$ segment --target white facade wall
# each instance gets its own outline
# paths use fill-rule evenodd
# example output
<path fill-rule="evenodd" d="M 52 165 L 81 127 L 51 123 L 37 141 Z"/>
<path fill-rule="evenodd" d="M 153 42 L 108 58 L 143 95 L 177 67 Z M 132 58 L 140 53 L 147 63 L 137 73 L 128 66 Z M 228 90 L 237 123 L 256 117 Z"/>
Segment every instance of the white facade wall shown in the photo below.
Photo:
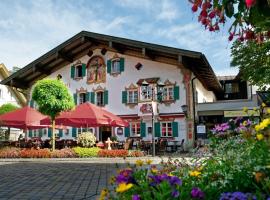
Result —
<path fill-rule="evenodd" d="M 99 86 L 108 90 L 108 104 L 103 108 L 117 115 L 134 115 L 138 114 L 138 105 L 132 108 L 122 103 L 122 91 L 131 84 L 137 85 L 137 81 L 140 79 L 159 77 L 162 82 L 165 82 L 167 79 L 171 82 L 179 86 L 179 93 L 180 99 L 168 105 L 163 104 L 159 104 L 159 113 L 173 114 L 174 113 L 183 113 L 181 107 L 182 105 L 186 104 L 186 91 L 183 82 L 183 75 L 179 67 L 172 65 L 153 61 L 135 57 L 125 55 L 117 54 L 119 57 L 123 57 L 125 60 L 125 65 L 124 72 L 115 77 L 107 73 L 106 74 L 106 82 L 97 84 L 87 84 L 87 74 L 82 80 L 74 80 L 71 76 L 71 66 L 77 63 L 78 60 L 63 67 L 49 76 L 51 78 L 56 78 L 59 73 L 62 77 L 62 79 L 69 89 L 72 96 L 78 89 L 83 88 L 90 92 L 91 92 Z M 173 118 L 175 122 L 178 122 L 178 136 L 176 140 L 186 139 L 186 122 L 184 116 Z M 214 95 L 210 92 L 204 89 L 202 85 L 197 80 L 197 87 L 200 95 L 200 99 L 205 98 L 209 101 L 213 101 Z M 105 56 L 100 55 L 100 49 L 96 49 L 92 56 L 98 55 L 103 57 L 105 63 L 116 54 L 113 52 L 107 52 Z M 146 135 L 145 140 L 151 140 L 152 134 L 147 134 L 148 127 L 152 127 L 151 118 L 144 118 L 143 120 L 146 124 Z M 90 57 L 86 55 L 78 59 L 83 63 L 87 64 L 90 58 Z M 62 139 L 72 139 L 71 130 L 70 130 L 68 135 L 64 134 L 63 135 Z M 135 66 L 139 61 L 143 66 L 140 70 L 136 70 Z M 99 139 L 99 128 L 94 128 L 97 139 Z M 124 134 L 116 137 L 121 141 L 125 140 Z M 112 135 L 116 135 L 116 128 L 112 128 Z M 42 139 L 48 139 L 47 134 L 42 136 Z"/>
<path fill-rule="evenodd" d="M 195 78 L 194 83 L 196 89 L 197 95 L 197 101 L 198 101 L 197 103 L 214 102 L 216 99 L 215 94 L 211 91 L 209 91 L 203 87 L 202 83 L 197 79 L 196 80 Z"/>
<path fill-rule="evenodd" d="M 0 106 L 4 104 L 9 103 L 13 104 L 17 106 L 19 106 L 19 105 L 16 100 L 16 99 L 12 93 L 10 91 L 7 86 L 3 85 L 0 84 Z M 2 80 L 2 79 L 0 80 L 1 82 Z"/>

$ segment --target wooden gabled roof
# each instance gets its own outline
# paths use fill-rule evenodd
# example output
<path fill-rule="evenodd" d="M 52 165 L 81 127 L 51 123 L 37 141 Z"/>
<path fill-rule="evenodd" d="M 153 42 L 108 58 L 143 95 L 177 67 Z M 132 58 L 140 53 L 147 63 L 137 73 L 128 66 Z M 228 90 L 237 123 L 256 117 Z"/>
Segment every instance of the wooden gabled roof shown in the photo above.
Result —
<path fill-rule="evenodd" d="M 18 104 L 22 106 L 25 106 L 27 102 L 26 97 L 22 93 L 18 91 L 14 88 L 12 87 L 8 87 L 8 89 L 11 93 L 12 94 L 14 95 L 16 99 Z M 0 76 L 4 79 L 8 78 L 10 75 L 9 71 L 7 69 L 4 64 L 0 64 Z"/>
<path fill-rule="evenodd" d="M 191 70 L 195 75 L 207 89 L 218 93 L 222 91 L 220 84 L 205 56 L 202 53 L 159 45 L 122 38 L 90 32 L 82 31 L 37 59 L 1 82 L 3 84 L 19 88 L 25 89 L 29 87 L 37 80 L 45 77 L 64 66 L 85 55 L 88 54 L 90 55 L 92 50 L 97 48 L 118 52 L 122 54 L 130 55 L 152 60 L 154 61 L 167 63 L 177 65 L 181 65 Z"/>

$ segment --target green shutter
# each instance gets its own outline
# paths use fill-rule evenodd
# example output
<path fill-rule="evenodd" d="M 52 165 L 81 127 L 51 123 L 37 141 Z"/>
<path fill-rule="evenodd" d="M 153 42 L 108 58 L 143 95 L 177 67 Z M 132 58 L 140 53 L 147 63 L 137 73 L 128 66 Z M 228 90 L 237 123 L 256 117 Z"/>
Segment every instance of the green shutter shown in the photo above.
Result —
<path fill-rule="evenodd" d="M 128 126 L 129 127 L 125 127 L 125 137 L 129 137 L 130 135 L 130 127 Z"/>
<path fill-rule="evenodd" d="M 42 137 L 43 133 L 42 135 L 42 129 L 39 129 L 38 133 L 39 131 L 39 137 Z"/>
<path fill-rule="evenodd" d="M 86 94 L 86 101 L 91 102 L 90 99 L 91 101 L 90 97 L 91 99 L 91 94 L 92 93 L 88 92 Z"/>
<path fill-rule="evenodd" d="M 29 137 L 33 137 L 32 130 L 29 130 Z"/>
<path fill-rule="evenodd" d="M 72 137 L 76 138 L 77 136 L 77 129 L 74 127 L 72 127 Z"/>
<path fill-rule="evenodd" d="M 174 100 L 179 100 L 179 86 L 175 86 L 174 89 Z"/>
<path fill-rule="evenodd" d="M 120 72 L 123 72 L 124 70 L 124 58 L 120 58 Z"/>
<path fill-rule="evenodd" d="M 127 103 L 127 91 L 122 91 L 122 103 L 125 103 L 123 104 Z"/>
<path fill-rule="evenodd" d="M 63 137 L 63 129 L 59 129 L 59 137 Z"/>
<path fill-rule="evenodd" d="M 73 95 L 75 105 L 77 105 L 77 94 L 75 92 Z"/>
<path fill-rule="evenodd" d="M 95 92 L 91 92 L 91 103 L 95 104 Z"/>
<path fill-rule="evenodd" d="M 83 63 L 82 66 L 82 75 L 83 77 L 86 76 L 86 64 Z"/>
<path fill-rule="evenodd" d="M 146 135 L 146 123 L 141 122 L 140 125 L 140 133 L 141 137 L 145 137 Z"/>
<path fill-rule="evenodd" d="M 108 103 L 108 90 L 105 90 L 104 93 L 104 105 L 107 105 Z"/>
<path fill-rule="evenodd" d="M 30 103 L 30 107 L 33 108 L 34 108 L 34 100 L 31 99 L 29 105 Z"/>
<path fill-rule="evenodd" d="M 48 128 L 48 137 L 51 138 L 52 136 L 52 129 L 50 128 Z"/>
<path fill-rule="evenodd" d="M 110 75 L 111 71 L 111 60 L 107 60 L 107 73 L 109 73 Z"/>
<path fill-rule="evenodd" d="M 154 129 L 155 138 L 156 137 L 160 137 L 161 136 L 160 123 L 161 122 L 155 122 Z"/>
<path fill-rule="evenodd" d="M 74 78 L 75 76 L 75 66 L 73 64 L 71 67 L 71 78 Z"/>
<path fill-rule="evenodd" d="M 178 122 L 173 122 L 172 125 L 173 133 L 173 137 L 178 137 Z"/>

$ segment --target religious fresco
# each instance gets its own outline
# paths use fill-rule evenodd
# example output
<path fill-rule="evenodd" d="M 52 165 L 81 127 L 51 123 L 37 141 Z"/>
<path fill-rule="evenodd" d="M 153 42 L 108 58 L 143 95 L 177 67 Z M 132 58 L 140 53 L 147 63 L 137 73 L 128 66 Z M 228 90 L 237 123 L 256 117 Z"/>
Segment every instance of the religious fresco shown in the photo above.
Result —
<path fill-rule="evenodd" d="M 104 60 L 101 56 L 94 56 L 88 61 L 87 68 L 87 83 L 105 83 L 106 81 L 106 66 Z"/>

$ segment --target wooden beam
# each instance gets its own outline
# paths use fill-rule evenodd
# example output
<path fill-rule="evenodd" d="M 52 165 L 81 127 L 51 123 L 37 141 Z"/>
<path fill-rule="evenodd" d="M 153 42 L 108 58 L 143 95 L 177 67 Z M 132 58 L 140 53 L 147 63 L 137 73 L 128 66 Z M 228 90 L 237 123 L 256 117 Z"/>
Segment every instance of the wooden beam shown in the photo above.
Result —
<path fill-rule="evenodd" d="M 51 74 L 51 70 L 46 69 L 45 66 L 46 65 L 43 65 L 39 63 L 40 64 L 37 64 L 33 67 L 35 67 L 35 71 L 37 71 L 47 75 L 50 75 Z"/>
<path fill-rule="evenodd" d="M 10 86 L 13 87 L 24 88 L 28 88 L 28 84 L 24 81 L 20 79 L 12 79 L 10 82 Z"/>
<path fill-rule="evenodd" d="M 70 55 L 66 53 L 59 51 L 56 53 L 56 59 L 62 58 L 62 59 L 71 63 L 72 61 L 73 63 L 73 57 Z"/>

